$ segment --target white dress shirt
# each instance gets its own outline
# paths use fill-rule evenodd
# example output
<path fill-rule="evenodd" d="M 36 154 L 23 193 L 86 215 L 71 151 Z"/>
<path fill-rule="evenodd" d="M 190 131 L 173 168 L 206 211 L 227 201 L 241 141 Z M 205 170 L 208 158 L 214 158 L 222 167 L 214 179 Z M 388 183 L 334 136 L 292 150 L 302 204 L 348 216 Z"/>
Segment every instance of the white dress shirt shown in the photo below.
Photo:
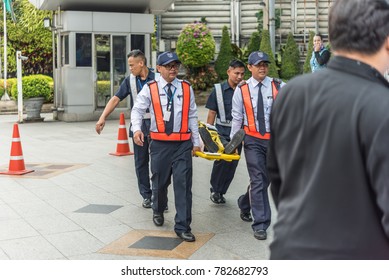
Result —
<path fill-rule="evenodd" d="M 148 108 L 150 109 L 151 119 L 150 131 L 157 132 L 154 109 L 151 103 L 150 86 L 144 86 L 138 95 L 131 113 L 131 117 L 132 131 L 135 132 L 141 130 L 142 120 L 144 114 Z M 174 123 L 173 132 L 179 132 L 181 128 L 183 95 L 182 88 L 182 80 L 176 78 L 171 82 L 172 86 L 171 89 L 174 95 L 173 97 L 174 113 Z M 199 140 L 197 108 L 195 101 L 194 93 L 192 87 L 190 87 L 190 97 L 189 120 L 188 126 L 192 134 L 191 138 L 194 146 L 199 146 L 200 144 Z M 168 82 L 164 80 L 162 76 L 155 78 L 158 85 L 159 95 L 163 114 L 165 114 L 169 100 L 167 94 L 167 86 Z"/>
<path fill-rule="evenodd" d="M 232 104 L 232 127 L 230 137 L 232 138 L 238 130 L 242 127 L 242 122 L 244 126 L 248 126 L 247 116 L 243 102 L 241 91 L 240 87 L 236 87 L 233 97 Z M 270 132 L 270 115 L 273 102 L 272 84 L 273 78 L 266 76 L 262 82 L 261 93 L 261 97 L 263 100 L 265 119 L 266 132 Z M 258 132 L 257 107 L 259 94 L 258 93 L 258 87 L 260 82 L 252 77 L 245 81 L 248 85 L 251 97 L 251 100 L 255 117 L 255 124 Z M 282 81 L 281 87 L 285 85 Z"/>

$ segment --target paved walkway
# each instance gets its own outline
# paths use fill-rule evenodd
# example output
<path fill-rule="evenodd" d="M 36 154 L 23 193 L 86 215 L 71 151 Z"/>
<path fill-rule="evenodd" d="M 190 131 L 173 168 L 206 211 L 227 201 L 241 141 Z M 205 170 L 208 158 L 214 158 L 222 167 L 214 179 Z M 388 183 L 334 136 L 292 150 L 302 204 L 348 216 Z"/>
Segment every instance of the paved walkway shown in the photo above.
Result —
<path fill-rule="evenodd" d="M 236 199 L 244 192 L 249 181 L 244 158 L 240 163 L 229 191 L 226 196 L 227 201 L 226 205 L 215 205 L 209 199 L 209 180 L 212 162 L 199 158 L 194 158 L 193 200 L 193 214 L 192 231 L 199 239 L 194 243 L 181 243 L 175 236 L 173 230 L 175 210 L 174 205 L 173 190 L 169 188 L 169 210 L 165 215 L 165 223 L 163 227 L 155 227 L 152 221 L 152 210 L 141 208 L 141 199 L 137 188 L 133 156 L 119 157 L 107 155 L 116 150 L 117 135 L 119 120 L 108 120 L 102 135 L 97 135 L 94 129 L 95 122 L 85 122 L 69 123 L 52 121 L 52 114 L 44 114 L 45 122 L 23 124 L 19 125 L 24 158 L 27 168 L 35 169 L 35 172 L 21 176 L 0 175 L 0 259 L 137 259 L 194 259 L 198 260 L 217 259 L 243 260 L 268 259 L 269 255 L 268 247 L 273 235 L 271 228 L 266 241 L 255 240 L 250 224 L 240 220 Z M 13 125 L 17 119 L 17 115 L 1 115 L 0 120 L 0 170 L 8 169 Z M 199 119 L 206 120 L 206 108 L 199 106 Z"/>

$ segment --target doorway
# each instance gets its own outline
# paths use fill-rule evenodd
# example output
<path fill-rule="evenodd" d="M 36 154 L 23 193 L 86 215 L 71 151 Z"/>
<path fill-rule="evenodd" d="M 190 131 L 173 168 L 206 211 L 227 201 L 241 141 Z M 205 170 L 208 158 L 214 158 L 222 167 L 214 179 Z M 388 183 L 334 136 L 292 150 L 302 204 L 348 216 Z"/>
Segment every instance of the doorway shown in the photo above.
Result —
<path fill-rule="evenodd" d="M 96 76 L 96 84 L 95 88 L 96 106 L 98 108 L 104 108 L 111 96 L 111 56 L 110 35 L 95 34 L 95 54 Z"/>

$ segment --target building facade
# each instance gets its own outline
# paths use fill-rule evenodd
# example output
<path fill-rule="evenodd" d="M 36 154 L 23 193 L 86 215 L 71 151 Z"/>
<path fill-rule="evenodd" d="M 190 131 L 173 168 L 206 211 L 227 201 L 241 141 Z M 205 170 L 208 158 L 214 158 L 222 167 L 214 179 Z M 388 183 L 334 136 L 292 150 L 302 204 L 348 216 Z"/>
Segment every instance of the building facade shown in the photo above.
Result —
<path fill-rule="evenodd" d="M 269 0 L 265 1 L 241 0 L 176 0 L 174 3 L 174 9 L 170 9 L 165 13 L 160 16 L 160 26 L 161 32 L 162 48 L 171 49 L 175 49 L 177 37 L 184 25 L 205 18 L 217 44 L 217 50 L 219 48 L 223 25 L 227 25 L 231 36 L 231 41 L 241 47 L 247 43 L 252 33 L 258 30 L 258 14 L 260 10 L 264 19 L 269 18 Z M 289 32 L 293 33 L 298 43 L 306 45 L 310 30 L 316 33 L 320 33 L 327 37 L 328 33 L 328 12 L 333 0 L 274 0 L 275 8 L 276 20 L 279 20 L 279 28 L 275 29 L 276 51 L 286 38 Z M 268 23 L 264 22 L 264 27 L 266 28 Z"/>

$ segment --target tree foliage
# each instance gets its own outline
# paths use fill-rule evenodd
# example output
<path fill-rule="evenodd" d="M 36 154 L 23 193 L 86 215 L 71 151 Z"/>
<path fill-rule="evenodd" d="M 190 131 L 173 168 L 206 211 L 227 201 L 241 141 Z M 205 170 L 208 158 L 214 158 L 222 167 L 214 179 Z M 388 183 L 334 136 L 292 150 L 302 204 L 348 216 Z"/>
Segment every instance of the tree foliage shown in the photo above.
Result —
<path fill-rule="evenodd" d="M 306 52 L 306 57 L 303 68 L 303 73 L 311 73 L 310 60 L 312 55 L 313 49 L 313 40 L 315 33 L 314 31 L 310 31 L 309 34 L 308 45 L 307 54 Z"/>
<path fill-rule="evenodd" d="M 254 51 L 259 51 L 261 43 L 261 36 L 260 32 L 253 32 L 250 37 L 248 45 L 247 44 L 248 53 L 250 53 Z"/>
<path fill-rule="evenodd" d="M 270 41 L 270 37 L 269 30 L 263 30 L 262 32 L 262 36 L 261 41 L 260 50 L 265 53 L 268 54 L 270 60 L 269 71 L 268 76 L 275 78 L 277 78 L 279 77 L 278 72 L 273 53 L 271 49 Z"/>
<path fill-rule="evenodd" d="M 281 78 L 288 80 L 299 74 L 300 74 L 300 67 L 299 63 L 300 57 L 299 50 L 297 44 L 294 39 L 293 34 L 290 32 L 288 35 L 286 44 L 283 52 L 282 53 L 281 75 Z"/>
<path fill-rule="evenodd" d="M 226 72 L 229 66 L 230 60 L 234 59 L 233 52 L 230 40 L 230 38 L 227 26 L 224 26 L 222 31 L 222 35 L 219 54 L 215 62 L 215 70 L 218 75 L 220 79 L 224 80 L 228 78 L 227 72 Z"/>
<path fill-rule="evenodd" d="M 27 56 L 29 60 L 23 61 L 23 70 L 24 74 L 34 74 L 38 73 L 43 74 L 52 74 L 52 35 L 50 30 L 43 27 L 43 19 L 46 17 L 51 17 L 51 12 L 38 10 L 27 0 L 15 0 L 14 5 L 14 10 L 17 22 L 14 23 L 7 12 L 7 32 L 8 36 L 7 49 L 7 55 L 8 65 L 7 70 L 10 76 L 16 76 L 16 51 L 20 50 L 24 56 Z M 3 22 L 1 22 L 0 26 L 3 37 Z"/>

